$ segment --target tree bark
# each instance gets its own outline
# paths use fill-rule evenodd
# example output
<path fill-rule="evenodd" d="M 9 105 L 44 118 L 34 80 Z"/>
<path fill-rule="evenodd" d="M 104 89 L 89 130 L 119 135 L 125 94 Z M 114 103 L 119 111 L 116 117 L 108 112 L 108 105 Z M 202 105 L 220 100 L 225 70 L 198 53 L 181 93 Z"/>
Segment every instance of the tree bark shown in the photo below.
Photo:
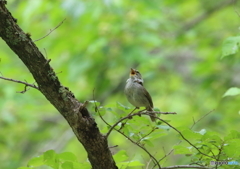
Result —
<path fill-rule="evenodd" d="M 25 34 L 21 29 L 16 23 L 17 20 L 13 18 L 11 14 L 5 6 L 7 1 L 0 1 L 0 36 L 7 44 L 18 56 L 30 71 L 33 77 L 37 83 L 40 91 L 49 101 L 62 115 L 66 119 L 79 141 L 81 142 L 88 154 L 88 158 L 91 164 L 93 169 L 116 169 L 117 167 L 108 146 L 107 140 L 105 136 L 101 134 L 94 119 L 90 115 L 87 109 L 79 101 L 75 99 L 74 95 L 69 91 L 67 87 L 62 86 L 57 77 L 54 71 L 49 64 L 49 60 L 46 60 L 42 54 L 36 46 L 31 39 L 29 34 Z"/>

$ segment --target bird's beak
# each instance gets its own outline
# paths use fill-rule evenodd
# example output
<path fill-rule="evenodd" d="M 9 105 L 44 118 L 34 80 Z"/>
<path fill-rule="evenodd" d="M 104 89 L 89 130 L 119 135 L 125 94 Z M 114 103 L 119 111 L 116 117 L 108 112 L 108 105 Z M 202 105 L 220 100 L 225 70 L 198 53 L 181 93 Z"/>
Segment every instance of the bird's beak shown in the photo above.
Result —
<path fill-rule="evenodd" d="M 135 75 L 136 73 L 134 69 L 132 68 L 131 67 L 130 75 Z"/>

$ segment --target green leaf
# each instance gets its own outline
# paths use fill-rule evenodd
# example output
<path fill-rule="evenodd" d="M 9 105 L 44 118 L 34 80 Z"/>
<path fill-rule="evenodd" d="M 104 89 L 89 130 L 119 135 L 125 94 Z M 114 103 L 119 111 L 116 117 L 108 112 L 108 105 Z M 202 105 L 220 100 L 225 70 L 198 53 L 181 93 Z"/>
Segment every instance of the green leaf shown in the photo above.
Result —
<path fill-rule="evenodd" d="M 89 100 L 88 103 L 93 104 L 95 106 L 100 106 L 100 102 L 99 102 L 95 100 Z"/>
<path fill-rule="evenodd" d="M 75 156 L 76 155 L 70 152 L 65 152 L 57 155 L 60 160 L 68 161 L 77 162 L 77 157 Z"/>
<path fill-rule="evenodd" d="M 114 155 L 113 156 L 113 157 L 116 162 L 120 162 L 124 161 L 128 159 L 128 157 L 125 150 L 121 150 L 119 151 Z"/>
<path fill-rule="evenodd" d="M 175 151 L 173 152 L 176 154 L 191 154 L 191 152 L 189 148 L 179 145 L 175 145 L 174 148 Z"/>
<path fill-rule="evenodd" d="M 226 155 L 230 158 L 237 158 L 235 157 L 239 158 L 240 154 L 240 151 L 236 151 L 240 149 L 240 144 L 239 146 L 240 139 L 232 139 L 234 140 L 227 141 L 225 146 L 224 147 L 224 153 L 226 153 Z"/>
<path fill-rule="evenodd" d="M 99 112 L 101 116 L 104 116 L 106 113 L 106 109 L 104 107 L 100 106 L 98 109 L 97 115 L 100 115 L 98 114 Z"/>
<path fill-rule="evenodd" d="M 196 140 L 201 138 L 203 136 L 200 134 L 195 132 L 190 130 L 191 129 L 187 129 L 182 131 L 183 136 L 187 139 L 192 139 Z"/>
<path fill-rule="evenodd" d="M 206 129 L 203 129 L 198 132 L 196 132 L 200 134 L 203 135 L 207 132 Z"/>
<path fill-rule="evenodd" d="M 239 36 L 237 37 L 230 37 L 226 39 L 223 43 L 222 52 L 221 58 L 225 58 L 224 57 L 232 55 L 238 52 L 239 50 L 240 37 Z"/>
<path fill-rule="evenodd" d="M 117 108 L 121 109 L 121 110 L 125 111 L 131 109 L 129 107 L 125 106 L 119 102 L 117 102 Z"/>
<path fill-rule="evenodd" d="M 66 162 L 65 162 L 61 165 L 62 169 L 73 169 L 73 165 L 72 162 L 68 162 L 70 161 Z"/>
<path fill-rule="evenodd" d="M 142 140 L 141 143 L 143 142 L 147 144 L 148 146 L 153 147 L 154 147 L 154 144 L 149 140 L 145 138 L 145 139 Z"/>
<path fill-rule="evenodd" d="M 239 132 L 235 130 L 231 130 L 229 134 L 228 135 L 224 137 L 224 141 L 226 141 L 234 139 L 240 139 L 240 132 Z"/>
<path fill-rule="evenodd" d="M 224 93 L 225 94 L 221 97 L 232 96 L 239 95 L 240 93 L 240 88 L 234 87 L 233 87 L 229 89 Z"/>
<path fill-rule="evenodd" d="M 91 167 L 90 163 L 87 162 L 83 163 L 79 163 L 73 162 L 73 169 L 90 169 Z"/>
<path fill-rule="evenodd" d="M 43 155 L 43 156 L 45 164 L 49 166 L 54 168 L 58 168 L 59 164 L 59 159 L 58 161 L 57 155 L 54 150 L 50 150 L 46 151 Z"/>
<path fill-rule="evenodd" d="M 141 163 L 141 162 L 133 160 L 134 161 L 129 161 L 117 163 L 117 166 L 122 169 L 122 168 L 133 167 L 143 166 L 145 165 Z"/>
<path fill-rule="evenodd" d="M 31 159 L 28 163 L 28 166 L 33 167 L 41 166 L 41 165 L 45 164 L 43 158 L 43 156 L 38 156 L 40 157 L 35 157 Z"/>
<path fill-rule="evenodd" d="M 128 166 L 144 166 L 144 164 L 139 161 L 138 161 L 132 160 L 134 161 L 129 161 L 128 164 Z"/>
<path fill-rule="evenodd" d="M 165 125 L 157 125 L 156 127 L 160 129 L 167 130 L 167 131 L 171 128 L 169 126 Z"/>

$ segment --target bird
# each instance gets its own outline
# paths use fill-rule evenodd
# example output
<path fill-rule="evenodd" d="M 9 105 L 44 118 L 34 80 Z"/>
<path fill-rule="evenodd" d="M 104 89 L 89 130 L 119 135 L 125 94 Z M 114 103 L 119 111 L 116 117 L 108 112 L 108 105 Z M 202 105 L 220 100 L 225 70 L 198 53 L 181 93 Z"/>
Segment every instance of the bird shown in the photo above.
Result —
<path fill-rule="evenodd" d="M 153 111 L 153 103 L 152 99 L 150 95 L 143 85 L 143 80 L 141 75 L 139 71 L 135 69 L 131 68 L 130 70 L 130 74 L 129 79 L 127 79 L 125 87 L 124 92 L 126 96 L 128 101 L 134 106 L 138 109 L 141 107 L 146 107 L 144 108 L 148 111 Z M 150 117 L 153 122 L 156 120 L 156 114 L 154 114 L 151 116 Z"/>

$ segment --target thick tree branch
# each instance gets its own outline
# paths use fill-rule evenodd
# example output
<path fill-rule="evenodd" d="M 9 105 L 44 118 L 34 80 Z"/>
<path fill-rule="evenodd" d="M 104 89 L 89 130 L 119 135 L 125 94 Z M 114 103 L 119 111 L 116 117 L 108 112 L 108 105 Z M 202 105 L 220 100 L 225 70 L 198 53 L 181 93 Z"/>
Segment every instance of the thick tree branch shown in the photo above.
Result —
<path fill-rule="evenodd" d="M 113 169 L 117 168 L 114 161 L 111 153 L 109 149 L 106 137 L 101 134 L 94 119 L 90 115 L 86 108 L 79 109 L 82 105 L 67 88 L 61 85 L 56 74 L 49 64 L 49 63 L 33 42 L 28 34 L 25 34 L 21 29 L 16 23 L 16 18 L 15 20 L 5 6 L 6 1 L 0 1 L 0 36 L 22 61 L 30 71 L 37 84 L 40 91 L 49 101 L 63 116 L 67 121 L 78 139 L 82 144 L 88 153 L 88 157 L 93 169 Z"/>

